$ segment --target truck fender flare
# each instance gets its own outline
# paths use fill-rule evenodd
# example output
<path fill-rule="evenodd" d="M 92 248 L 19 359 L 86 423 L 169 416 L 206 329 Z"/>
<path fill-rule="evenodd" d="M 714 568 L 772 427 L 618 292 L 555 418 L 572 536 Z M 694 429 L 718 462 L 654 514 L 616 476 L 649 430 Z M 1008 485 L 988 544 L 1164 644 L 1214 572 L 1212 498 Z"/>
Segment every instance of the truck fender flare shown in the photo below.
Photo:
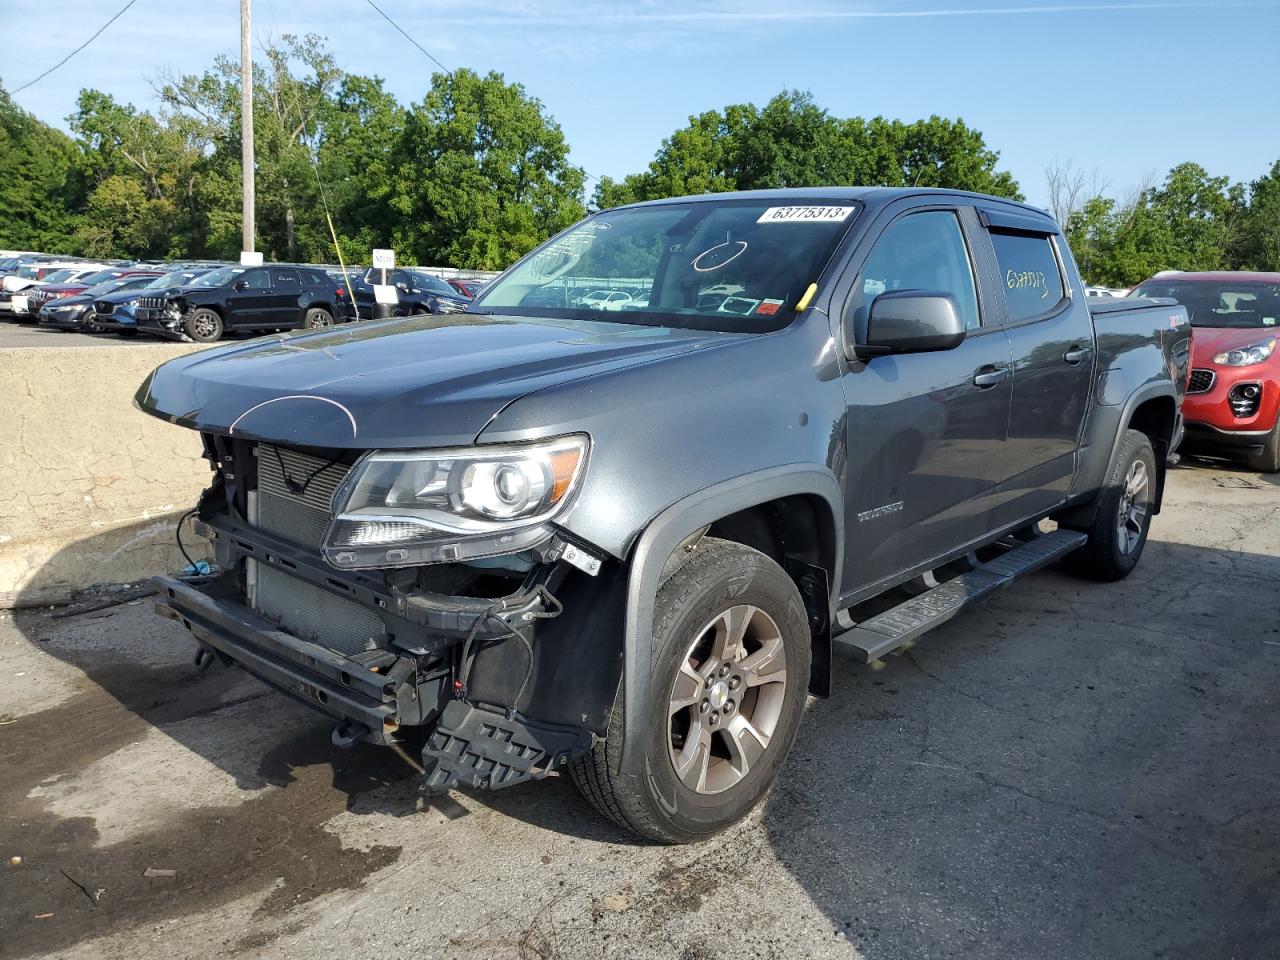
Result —
<path fill-rule="evenodd" d="M 1177 399 L 1176 392 L 1171 382 L 1166 381 L 1146 384 L 1134 391 L 1125 404 L 1119 421 L 1119 425 L 1112 443 L 1107 462 L 1108 472 L 1114 462 L 1125 433 L 1131 426 L 1135 412 L 1140 405 L 1150 400 L 1162 397 L 1167 397 L 1174 401 L 1176 411 Z M 1157 448 L 1158 485 L 1154 512 L 1158 513 L 1162 500 L 1166 465 Z"/>
<path fill-rule="evenodd" d="M 1125 431 L 1130 427 L 1135 412 L 1140 405 L 1150 400 L 1165 396 L 1174 400 L 1176 409 L 1176 393 L 1173 384 L 1167 381 L 1147 384 L 1135 390 L 1126 402 L 1119 423 L 1119 427 L 1113 440 L 1107 464 L 1113 463 Z"/>
<path fill-rule="evenodd" d="M 729 514 L 787 496 L 814 495 L 826 502 L 835 521 L 835 568 L 831 575 L 832 604 L 843 567 L 844 527 L 843 493 L 833 473 L 827 467 L 801 463 L 774 467 L 723 481 L 684 497 L 654 517 L 640 535 L 632 554 L 627 587 L 627 608 L 622 685 L 625 735 L 619 762 L 624 765 L 643 737 L 643 706 L 649 698 L 652 669 L 652 638 L 656 597 L 665 563 L 679 544 L 696 531 Z"/>

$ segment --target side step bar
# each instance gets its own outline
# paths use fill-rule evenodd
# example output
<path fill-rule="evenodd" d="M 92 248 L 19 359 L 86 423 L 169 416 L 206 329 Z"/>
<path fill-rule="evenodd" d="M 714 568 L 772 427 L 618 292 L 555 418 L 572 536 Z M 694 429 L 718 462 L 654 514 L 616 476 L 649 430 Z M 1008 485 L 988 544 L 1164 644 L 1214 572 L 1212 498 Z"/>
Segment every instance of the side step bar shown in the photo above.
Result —
<path fill-rule="evenodd" d="M 1036 571 L 1085 544 L 1088 536 L 1078 531 L 1059 530 L 1040 536 L 899 605 L 834 636 L 832 640 L 851 649 L 860 661 L 870 663 L 889 654 L 931 629 L 948 621 L 968 605 L 1024 575 Z"/>

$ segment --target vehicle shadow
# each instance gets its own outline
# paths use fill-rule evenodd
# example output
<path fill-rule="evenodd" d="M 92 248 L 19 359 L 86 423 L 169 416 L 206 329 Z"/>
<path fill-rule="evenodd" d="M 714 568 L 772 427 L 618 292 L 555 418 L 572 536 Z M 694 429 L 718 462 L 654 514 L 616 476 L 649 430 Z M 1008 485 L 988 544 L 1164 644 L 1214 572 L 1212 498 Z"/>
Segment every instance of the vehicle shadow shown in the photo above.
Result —
<path fill-rule="evenodd" d="M 832 924 L 871 960 L 948 955 L 1051 958 L 1276 956 L 1280 951 L 1280 720 L 1280 630 L 1274 610 L 1280 595 L 1280 558 L 1151 541 L 1138 571 L 1121 585 L 1086 584 L 1053 570 L 1007 591 L 924 638 L 918 647 L 872 671 L 840 656 L 834 697 L 813 705 L 762 819 L 773 851 Z"/>
<path fill-rule="evenodd" d="M 1280 715 L 1275 708 L 1280 681 L 1280 557 L 1152 541 L 1138 571 L 1122 584 L 1092 585 L 1050 570 L 1001 593 L 874 670 L 838 653 L 833 697 L 812 702 L 795 748 L 764 808 L 745 829 L 762 831 L 769 849 L 832 927 L 872 960 L 972 953 L 988 957 L 1255 956 L 1280 955 Z M 145 600 L 59 621 L 49 609 L 18 611 L 13 620 L 30 645 L 85 678 L 68 697 L 11 721 L 0 744 L 0 805 L 26 825 L 26 844 L 116 890 L 130 922 L 205 908 L 302 868 L 318 871 L 305 890 L 270 895 L 277 906 L 353 885 L 395 859 L 397 848 L 345 849 L 325 825 L 335 814 L 460 817 L 481 807 L 557 833 L 612 844 L 641 843 L 592 812 L 563 776 L 490 794 L 478 792 L 427 802 L 417 789 L 418 776 L 393 752 L 371 746 L 342 751 L 329 742 L 330 723 L 236 670 L 198 673 L 189 662 L 195 645 L 177 625 L 150 614 Z M 209 795 L 133 844 L 118 865 L 101 853 L 103 821 L 44 783 L 53 773 L 110 770 L 111 758 L 157 739 L 231 779 L 234 792 Z M 162 904 L 132 896 L 145 859 L 163 863 L 178 857 L 202 880 Z M 106 809 L 137 801 L 126 792 L 153 789 L 132 770 L 124 787 L 105 779 L 93 802 Z M 94 935 L 112 922 L 101 912 L 59 928 L 42 949 Z M 17 954 L 22 955 L 31 899 L 21 889 L 11 901 Z M 183 767 L 161 749 L 160 778 Z"/>

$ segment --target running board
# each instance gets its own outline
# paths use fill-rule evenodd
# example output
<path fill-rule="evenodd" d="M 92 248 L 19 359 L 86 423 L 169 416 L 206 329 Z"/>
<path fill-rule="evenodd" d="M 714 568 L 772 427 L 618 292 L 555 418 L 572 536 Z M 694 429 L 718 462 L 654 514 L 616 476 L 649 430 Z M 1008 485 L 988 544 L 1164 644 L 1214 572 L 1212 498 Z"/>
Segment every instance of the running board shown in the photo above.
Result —
<path fill-rule="evenodd" d="M 873 662 L 891 653 L 927 631 L 948 621 L 967 606 L 1024 575 L 1036 571 L 1087 543 L 1087 534 L 1062 529 L 1040 536 L 899 605 L 834 636 L 832 640 L 851 649 L 860 662 Z"/>

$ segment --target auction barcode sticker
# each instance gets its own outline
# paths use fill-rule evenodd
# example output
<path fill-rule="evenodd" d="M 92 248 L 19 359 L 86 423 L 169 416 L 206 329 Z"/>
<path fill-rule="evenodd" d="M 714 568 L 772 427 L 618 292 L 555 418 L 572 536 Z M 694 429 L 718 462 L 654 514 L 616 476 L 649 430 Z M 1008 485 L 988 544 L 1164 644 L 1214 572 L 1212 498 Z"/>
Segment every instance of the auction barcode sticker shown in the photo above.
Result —
<path fill-rule="evenodd" d="M 819 222 L 840 222 L 846 219 L 855 208 L 851 206 L 785 206 L 768 208 L 758 218 L 756 223 Z"/>

